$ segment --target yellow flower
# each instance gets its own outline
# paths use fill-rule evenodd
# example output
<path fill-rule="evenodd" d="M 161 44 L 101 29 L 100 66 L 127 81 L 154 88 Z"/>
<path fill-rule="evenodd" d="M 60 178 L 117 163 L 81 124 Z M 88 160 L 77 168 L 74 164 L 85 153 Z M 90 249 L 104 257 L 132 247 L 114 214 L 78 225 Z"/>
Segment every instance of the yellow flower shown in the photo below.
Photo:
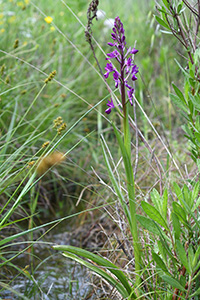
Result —
<path fill-rule="evenodd" d="M 49 16 L 47 16 L 47 18 L 46 16 L 44 20 L 49 24 L 53 21 L 53 18 Z"/>
<path fill-rule="evenodd" d="M 17 2 L 17 6 L 22 7 L 24 6 L 24 3 L 22 1 L 18 1 L 20 2 Z"/>
<path fill-rule="evenodd" d="M 0 33 L 4 33 L 5 31 L 5 29 L 3 27 L 0 31 Z"/>
<path fill-rule="evenodd" d="M 29 0 L 25 0 L 25 4 L 29 4 L 31 2 Z"/>
<path fill-rule="evenodd" d="M 0 13 L 0 18 L 1 20 L 4 16 L 4 14 L 2 13 Z"/>
<path fill-rule="evenodd" d="M 51 31 L 55 31 L 55 27 L 53 26 L 51 26 L 50 29 Z"/>

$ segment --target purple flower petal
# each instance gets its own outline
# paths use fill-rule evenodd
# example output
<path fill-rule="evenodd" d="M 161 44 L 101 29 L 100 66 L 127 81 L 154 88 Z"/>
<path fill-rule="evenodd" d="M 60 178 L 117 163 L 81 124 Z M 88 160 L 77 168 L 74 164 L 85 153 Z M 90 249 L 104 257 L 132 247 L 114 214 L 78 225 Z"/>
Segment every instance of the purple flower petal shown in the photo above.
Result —
<path fill-rule="evenodd" d="M 135 54 L 140 50 L 138 50 L 134 48 L 130 51 L 131 54 Z"/>
<path fill-rule="evenodd" d="M 112 97 L 110 101 L 108 100 L 107 106 L 110 107 L 106 109 L 105 112 L 105 113 L 110 114 L 113 107 L 114 109 L 115 107 L 112 99 Z"/>
<path fill-rule="evenodd" d="M 115 49 L 113 52 L 107 54 L 108 57 L 111 58 L 115 58 L 121 54 Z"/>
<path fill-rule="evenodd" d="M 107 44 L 112 47 L 116 45 L 115 44 L 110 42 L 107 43 Z"/>

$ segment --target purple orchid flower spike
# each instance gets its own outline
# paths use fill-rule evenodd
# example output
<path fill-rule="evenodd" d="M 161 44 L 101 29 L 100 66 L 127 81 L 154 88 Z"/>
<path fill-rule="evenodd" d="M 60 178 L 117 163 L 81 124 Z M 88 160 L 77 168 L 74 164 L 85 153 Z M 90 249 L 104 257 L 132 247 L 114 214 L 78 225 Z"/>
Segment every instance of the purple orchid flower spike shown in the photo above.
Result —
<path fill-rule="evenodd" d="M 110 73 L 113 73 L 113 79 L 115 83 L 115 87 L 119 88 L 122 99 L 122 105 L 124 116 L 126 109 L 126 95 L 125 91 L 127 88 L 127 94 L 130 104 L 133 105 L 133 97 L 134 89 L 132 85 L 127 82 L 129 77 L 132 82 L 137 80 L 136 74 L 138 73 L 138 67 L 134 64 L 133 57 L 138 51 L 137 49 L 129 47 L 129 48 L 126 47 L 126 43 L 125 32 L 123 26 L 123 24 L 118 16 L 115 19 L 114 26 L 112 30 L 111 37 L 113 41 L 108 43 L 108 45 L 115 48 L 112 52 L 108 53 L 106 60 L 110 60 L 115 59 L 120 66 L 120 70 L 119 71 L 113 66 L 112 62 L 106 64 L 104 77 L 107 79 Z M 114 108 L 113 100 L 107 102 L 108 107 L 105 112 L 110 115 L 112 108 Z"/>

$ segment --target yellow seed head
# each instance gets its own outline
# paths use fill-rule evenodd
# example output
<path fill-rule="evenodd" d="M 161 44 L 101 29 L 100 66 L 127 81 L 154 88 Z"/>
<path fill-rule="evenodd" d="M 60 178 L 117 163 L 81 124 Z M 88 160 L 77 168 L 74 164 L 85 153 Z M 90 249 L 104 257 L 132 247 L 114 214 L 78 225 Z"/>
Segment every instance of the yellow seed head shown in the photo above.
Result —
<path fill-rule="evenodd" d="M 48 78 L 46 78 L 44 82 L 47 84 L 47 83 L 53 79 L 56 74 L 56 70 L 52 71 L 49 75 Z"/>
<path fill-rule="evenodd" d="M 48 146 L 50 142 L 48 140 L 47 142 L 43 143 L 42 148 L 46 148 Z"/>
<path fill-rule="evenodd" d="M 54 121 L 53 120 L 54 124 L 53 128 L 55 128 L 59 126 L 63 123 L 63 120 L 61 116 L 57 117 Z"/>
<path fill-rule="evenodd" d="M 66 123 L 62 123 L 62 124 L 57 130 L 58 134 L 60 135 L 62 132 L 63 131 L 66 129 L 67 125 Z"/>
<path fill-rule="evenodd" d="M 35 161 L 32 161 L 28 163 L 28 167 L 32 167 L 35 163 Z"/>

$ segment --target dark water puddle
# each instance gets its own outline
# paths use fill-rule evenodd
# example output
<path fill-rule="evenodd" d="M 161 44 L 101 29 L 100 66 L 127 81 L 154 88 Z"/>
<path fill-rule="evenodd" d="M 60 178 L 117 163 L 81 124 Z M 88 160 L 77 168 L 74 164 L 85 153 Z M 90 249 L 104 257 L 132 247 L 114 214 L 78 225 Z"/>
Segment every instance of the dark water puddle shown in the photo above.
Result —
<path fill-rule="evenodd" d="M 34 255 L 32 256 L 33 268 L 33 273 L 31 273 L 31 256 L 27 251 L 25 254 L 21 254 L 17 259 L 13 260 L 13 263 L 23 270 L 28 264 L 27 270 L 31 275 L 31 279 L 28 279 L 24 276 L 16 272 L 11 272 L 3 275 L 4 279 L 7 278 L 7 282 L 12 289 L 17 292 L 20 293 L 31 300 L 38 300 L 42 299 L 49 300 L 62 300 L 66 299 L 70 300 L 85 299 L 92 300 L 97 299 L 97 295 L 89 296 L 93 288 L 91 285 L 91 274 L 86 268 L 75 262 L 66 258 L 56 251 L 51 248 L 51 245 L 56 244 L 70 244 L 71 236 L 69 230 L 62 233 L 58 227 L 57 229 L 51 232 L 46 236 L 44 242 L 41 241 L 34 245 Z M 2 298 L 8 300 L 23 299 L 23 298 L 8 290 L 4 290 L 0 295 Z"/>

